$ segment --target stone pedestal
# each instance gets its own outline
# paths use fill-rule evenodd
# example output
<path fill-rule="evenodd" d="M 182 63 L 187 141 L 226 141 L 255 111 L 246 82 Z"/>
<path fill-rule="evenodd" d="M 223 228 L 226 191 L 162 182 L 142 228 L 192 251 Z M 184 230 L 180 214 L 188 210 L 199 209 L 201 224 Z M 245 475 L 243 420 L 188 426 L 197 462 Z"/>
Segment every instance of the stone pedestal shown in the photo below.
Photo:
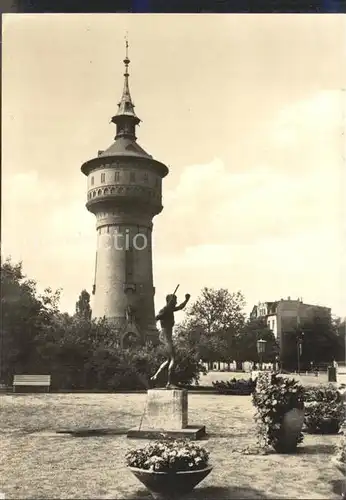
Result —
<path fill-rule="evenodd" d="M 188 394 L 186 390 L 160 390 L 154 389 L 147 392 L 147 405 L 146 414 L 143 420 L 143 425 L 149 429 L 161 429 L 180 430 L 186 428 L 188 425 Z"/>
<path fill-rule="evenodd" d="M 346 435 L 346 366 L 338 366 L 337 373 L 337 385 L 338 389 L 341 394 L 344 405 L 345 411 L 345 417 L 343 422 L 341 426 L 340 432 L 345 435 Z"/>
<path fill-rule="evenodd" d="M 144 415 L 139 428 L 129 429 L 127 436 L 131 438 L 159 439 L 165 436 L 170 437 L 185 437 L 191 439 L 199 439 L 205 435 L 205 426 L 194 426 L 188 425 L 188 391 L 179 389 L 152 389 L 147 391 L 147 403 Z"/>
<path fill-rule="evenodd" d="M 337 383 L 339 387 L 343 387 L 345 390 L 346 386 L 346 366 L 339 366 L 337 369 Z"/>

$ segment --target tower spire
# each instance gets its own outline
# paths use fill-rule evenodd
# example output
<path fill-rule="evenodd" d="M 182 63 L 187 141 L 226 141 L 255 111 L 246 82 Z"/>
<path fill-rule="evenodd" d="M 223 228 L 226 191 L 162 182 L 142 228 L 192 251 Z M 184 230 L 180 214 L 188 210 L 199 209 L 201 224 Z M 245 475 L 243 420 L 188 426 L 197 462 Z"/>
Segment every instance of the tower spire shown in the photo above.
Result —
<path fill-rule="evenodd" d="M 124 79 L 124 85 L 121 99 L 118 105 L 118 110 L 116 115 L 112 117 L 112 122 L 116 124 L 117 128 L 117 133 L 115 139 L 122 137 L 126 137 L 133 140 L 136 140 L 135 132 L 135 128 L 141 120 L 136 115 L 129 88 L 129 68 L 130 60 L 128 55 L 129 43 L 127 33 L 125 39 L 125 58 L 123 61 L 125 66 Z"/>

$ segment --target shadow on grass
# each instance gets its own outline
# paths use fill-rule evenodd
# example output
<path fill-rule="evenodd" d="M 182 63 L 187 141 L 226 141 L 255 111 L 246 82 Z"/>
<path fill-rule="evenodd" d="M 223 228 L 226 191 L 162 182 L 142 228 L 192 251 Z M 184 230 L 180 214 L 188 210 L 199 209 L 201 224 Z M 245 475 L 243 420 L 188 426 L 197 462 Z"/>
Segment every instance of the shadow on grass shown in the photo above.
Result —
<path fill-rule="evenodd" d="M 261 499 L 265 499 L 267 498 L 262 492 L 249 487 L 219 487 L 209 486 L 207 487 L 203 487 L 197 488 L 190 494 L 182 497 L 182 500 L 222 500 Z M 126 500 L 153 500 L 151 495 L 146 489 L 139 489 L 132 498 L 130 497 Z"/>
<path fill-rule="evenodd" d="M 57 430 L 55 434 L 67 434 L 74 437 L 90 437 L 107 436 L 122 435 L 126 435 L 129 429 L 119 428 L 79 428 L 77 429 L 65 429 Z"/>
<path fill-rule="evenodd" d="M 344 494 L 346 495 L 346 479 L 340 479 L 338 480 L 334 480 L 330 482 L 332 489 L 333 493 L 341 497 L 343 493 Z"/>
<path fill-rule="evenodd" d="M 329 444 L 317 444 L 315 445 L 298 446 L 297 449 L 297 454 L 304 454 L 311 455 L 322 454 L 331 455 L 335 453 L 335 445 Z"/>
<path fill-rule="evenodd" d="M 216 438 L 220 439 L 225 438 L 230 438 L 247 437 L 249 436 L 249 432 L 239 432 L 235 430 L 234 432 L 221 432 L 223 431 L 217 432 L 207 432 L 206 436 L 202 439 Z"/>

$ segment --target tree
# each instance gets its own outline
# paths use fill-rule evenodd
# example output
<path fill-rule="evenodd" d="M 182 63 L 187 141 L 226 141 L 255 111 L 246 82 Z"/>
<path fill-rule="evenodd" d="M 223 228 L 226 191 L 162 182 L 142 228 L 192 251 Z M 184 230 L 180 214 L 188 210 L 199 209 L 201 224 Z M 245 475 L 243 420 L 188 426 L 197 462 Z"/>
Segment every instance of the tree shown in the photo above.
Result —
<path fill-rule="evenodd" d="M 196 301 L 187 312 L 187 316 L 185 320 L 178 330 L 179 336 L 190 339 L 188 341 L 198 347 L 200 357 L 205 361 L 211 362 L 216 361 L 231 361 L 233 353 L 234 341 L 235 336 L 242 330 L 245 322 L 245 315 L 244 311 L 245 301 L 244 297 L 241 292 L 231 293 L 226 289 L 215 289 L 205 287 Z"/>
<path fill-rule="evenodd" d="M 90 305 L 90 295 L 85 289 L 80 292 L 78 301 L 76 303 L 76 315 L 83 318 L 87 319 L 91 319 L 91 315 L 92 313 Z"/>
<path fill-rule="evenodd" d="M 1 266 L 1 311 L 2 315 L 0 343 L 1 351 L 0 359 L 1 363 L 0 375 L 6 383 L 10 383 L 14 373 L 30 373 L 37 368 L 38 360 L 37 356 L 38 336 L 49 330 L 53 316 L 57 313 L 60 291 L 53 292 L 50 288 L 46 289 L 42 295 L 38 295 L 35 281 L 26 277 L 23 272 L 21 263 L 14 264 L 9 257 Z"/>
<path fill-rule="evenodd" d="M 163 356 L 162 347 L 143 346 L 125 349 L 121 348 L 118 335 L 110 323 L 106 319 L 94 320 L 90 319 L 89 297 L 85 289 L 81 294 L 76 305 L 76 314 L 72 315 L 59 313 L 59 304 L 60 290 L 54 292 L 47 287 L 41 295 L 37 293 L 35 281 L 29 279 L 24 275 L 21 263 L 15 265 L 8 259 L 1 265 L 2 317 L 0 343 L 1 362 L 0 375 L 4 375 L 3 382 L 9 385 L 12 381 L 13 374 L 48 373 L 52 375 L 52 389 L 74 389 L 107 390 L 144 388 L 148 380 L 162 361 Z M 185 384 L 198 380 L 201 369 L 198 352 L 191 343 L 179 339 L 176 352 L 177 371 L 176 382 Z"/>
<path fill-rule="evenodd" d="M 236 358 L 234 359 L 239 362 L 248 361 L 252 361 L 256 362 L 260 361 L 257 349 L 257 340 L 261 339 L 266 341 L 265 348 L 262 359 L 265 362 L 274 362 L 276 357 L 279 353 L 279 345 L 273 333 L 269 328 L 263 318 L 259 318 L 257 319 L 249 319 L 236 337 L 234 342 Z"/>
<path fill-rule="evenodd" d="M 309 369 L 312 361 L 313 364 L 326 363 L 330 363 L 334 360 L 344 360 L 345 344 L 345 338 L 338 334 L 338 325 L 329 317 L 320 317 L 316 316 L 301 323 L 300 327 L 286 333 L 284 339 L 283 362 L 285 369 L 297 369 L 298 363 L 298 353 L 297 349 L 298 339 L 302 337 L 302 350 L 300 358 L 300 364 L 302 369 Z"/>

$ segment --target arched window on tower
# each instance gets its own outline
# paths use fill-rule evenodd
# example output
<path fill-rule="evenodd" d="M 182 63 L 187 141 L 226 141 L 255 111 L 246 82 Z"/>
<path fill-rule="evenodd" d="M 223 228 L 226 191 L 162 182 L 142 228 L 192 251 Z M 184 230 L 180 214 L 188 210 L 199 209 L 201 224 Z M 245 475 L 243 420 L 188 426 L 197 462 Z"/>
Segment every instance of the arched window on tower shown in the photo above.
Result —
<path fill-rule="evenodd" d="M 105 173 L 101 173 L 101 183 L 105 183 Z"/>

